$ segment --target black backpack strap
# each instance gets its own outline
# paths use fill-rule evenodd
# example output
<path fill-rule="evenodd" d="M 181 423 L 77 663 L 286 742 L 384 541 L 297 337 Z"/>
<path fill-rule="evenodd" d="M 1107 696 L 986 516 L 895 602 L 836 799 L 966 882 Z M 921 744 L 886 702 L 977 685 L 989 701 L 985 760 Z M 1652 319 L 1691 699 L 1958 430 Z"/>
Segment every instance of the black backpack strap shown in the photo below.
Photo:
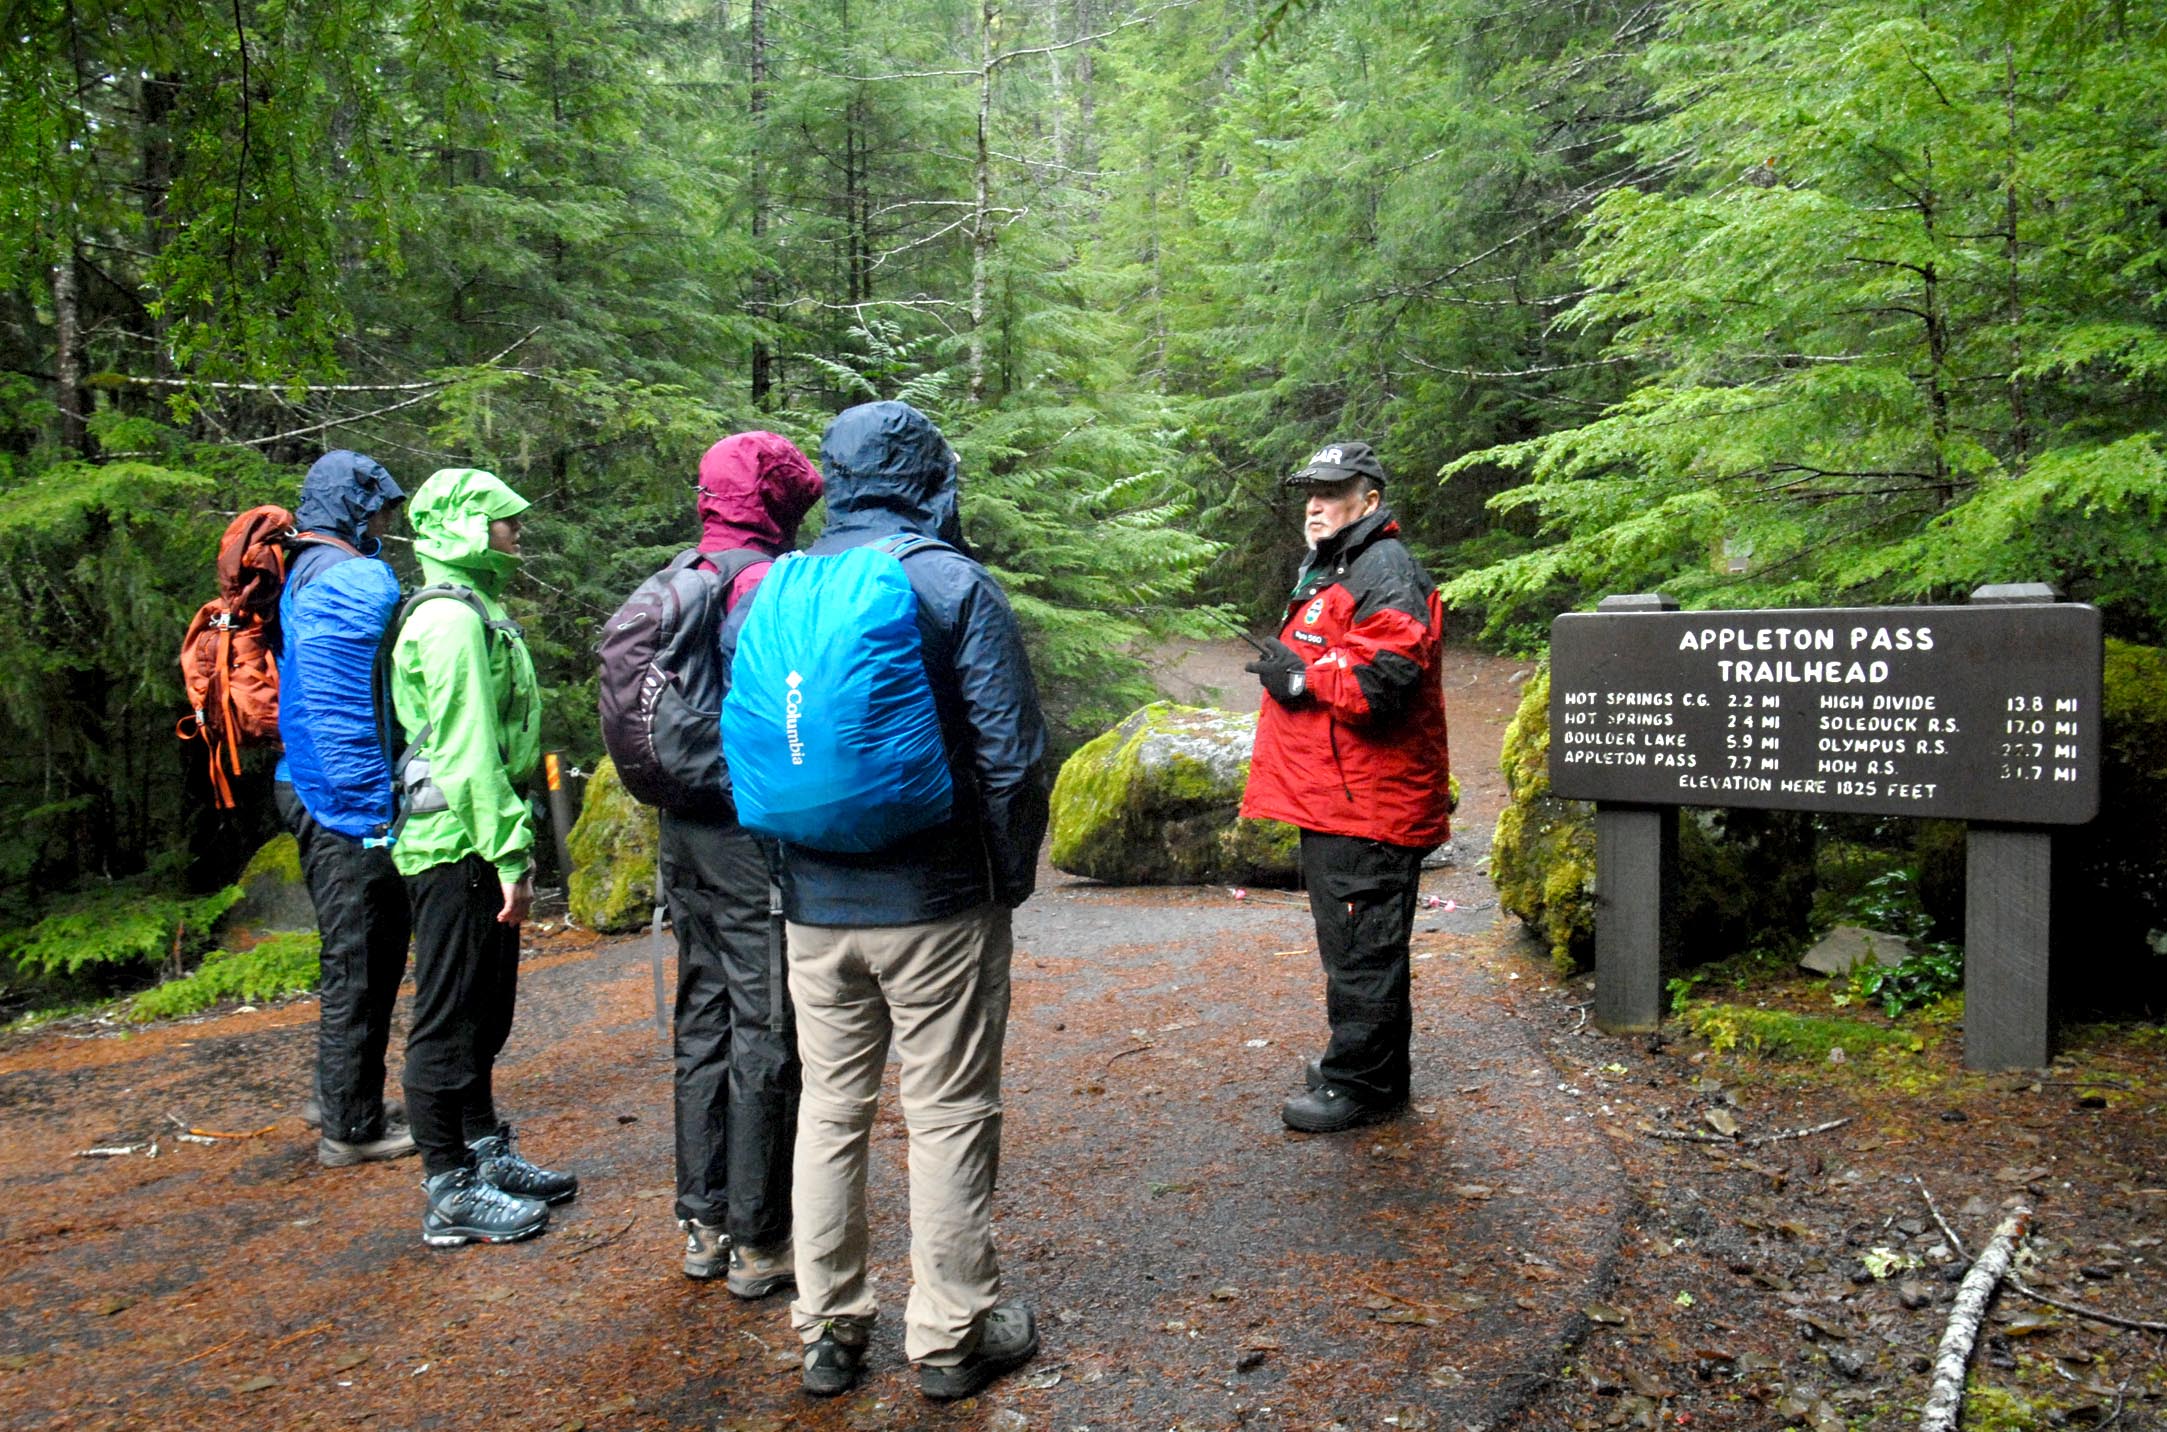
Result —
<path fill-rule="evenodd" d="M 417 607 L 433 600 L 457 600 L 470 609 L 485 628 L 485 637 L 523 638 L 523 627 L 508 618 L 493 618 L 477 592 L 461 583 L 439 583 L 425 586 L 408 597 L 387 629 L 378 651 L 376 663 L 376 688 L 379 693 L 378 732 L 391 768 L 397 815 L 380 844 L 395 845 L 410 817 L 448 808 L 448 804 L 429 776 L 426 752 L 433 725 L 426 722 L 412 743 L 394 759 L 392 755 L 396 723 L 390 696 L 392 653 L 399 635 Z"/>
<path fill-rule="evenodd" d="M 932 549 L 955 551 L 952 546 L 939 538 L 922 534 L 906 532 L 883 539 L 873 545 L 893 555 L 900 561 L 918 552 Z"/>
<path fill-rule="evenodd" d="M 775 561 L 774 555 L 758 549 L 741 548 L 707 552 L 694 551 L 685 555 L 696 560 L 705 559 L 720 583 L 724 601 L 727 602 L 729 590 L 743 572 L 754 566 Z"/>

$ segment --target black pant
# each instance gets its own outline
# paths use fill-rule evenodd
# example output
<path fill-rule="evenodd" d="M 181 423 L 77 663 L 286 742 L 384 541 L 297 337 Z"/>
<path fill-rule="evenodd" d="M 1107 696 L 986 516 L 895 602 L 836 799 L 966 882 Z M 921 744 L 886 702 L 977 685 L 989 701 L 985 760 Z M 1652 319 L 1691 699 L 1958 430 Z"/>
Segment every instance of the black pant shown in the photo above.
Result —
<path fill-rule="evenodd" d="M 677 1216 L 726 1226 L 733 1242 L 766 1249 L 789 1235 L 791 1169 L 801 1078 L 785 972 L 782 917 L 771 898 L 771 874 L 760 844 L 732 821 L 711 821 L 663 811 L 659 855 L 664 892 L 680 950 L 674 1026 Z"/>
<path fill-rule="evenodd" d="M 1417 902 L 1422 849 L 1304 830 L 1301 836 L 1301 862 L 1316 928 L 1325 981 L 1330 1040 L 1321 1065 L 1325 1081 L 1366 1106 L 1392 1107 L 1409 1097 L 1412 1019 L 1409 941 Z"/>
<path fill-rule="evenodd" d="M 495 920 L 504 902 L 498 873 L 487 860 L 472 855 L 407 877 L 413 911 L 416 994 L 406 1048 L 404 1079 L 409 1118 L 429 1176 L 471 1165 L 470 1141 L 496 1132 L 499 1124 L 493 1100 L 492 1069 L 512 1026 L 518 975 L 519 929 Z"/>
<path fill-rule="evenodd" d="M 386 1052 L 393 1010 L 406 963 L 410 921 L 406 890 L 386 849 L 364 847 L 359 841 L 325 829 L 312 818 L 290 784 L 279 782 L 273 790 L 280 817 L 296 838 L 302 870 L 312 897 L 321 937 L 321 995 L 315 1089 L 323 1112 L 322 1134 L 341 1141 L 366 1142 L 382 1136 Z"/>

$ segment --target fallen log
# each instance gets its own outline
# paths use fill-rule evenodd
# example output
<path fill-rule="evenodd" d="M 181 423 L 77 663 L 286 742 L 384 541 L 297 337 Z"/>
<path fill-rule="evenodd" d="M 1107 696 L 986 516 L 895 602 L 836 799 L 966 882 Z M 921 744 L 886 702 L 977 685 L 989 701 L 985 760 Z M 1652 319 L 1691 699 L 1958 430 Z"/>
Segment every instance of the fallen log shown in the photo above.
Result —
<path fill-rule="evenodd" d="M 2026 1205 L 2017 1205 L 1999 1225 L 1960 1286 L 1934 1362 L 1929 1392 L 1919 1432 L 1954 1432 L 1962 1401 L 1967 1367 L 1989 1302 L 2012 1262 L 2016 1241 L 2024 1235 L 2033 1211 Z"/>

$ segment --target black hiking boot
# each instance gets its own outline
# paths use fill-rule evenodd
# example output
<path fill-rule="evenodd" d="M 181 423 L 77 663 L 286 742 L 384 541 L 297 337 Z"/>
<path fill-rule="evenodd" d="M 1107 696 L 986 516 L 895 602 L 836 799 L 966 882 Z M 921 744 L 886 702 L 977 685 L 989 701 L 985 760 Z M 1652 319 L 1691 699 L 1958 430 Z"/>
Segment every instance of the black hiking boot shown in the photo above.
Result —
<path fill-rule="evenodd" d="M 808 1394 L 817 1397 L 833 1397 L 848 1391 L 857 1385 L 862 1375 L 866 1346 L 865 1342 L 848 1342 L 836 1337 L 836 1324 L 831 1321 L 824 1326 L 818 1340 L 806 1345 L 801 1376 L 801 1389 Z"/>
<path fill-rule="evenodd" d="M 424 1243 L 432 1247 L 456 1247 L 470 1242 L 505 1243 L 522 1240 L 541 1231 L 549 1221 L 548 1207 L 540 1201 L 509 1194 L 479 1177 L 473 1168 L 459 1168 L 423 1180 L 426 1203 L 423 1221 Z"/>
<path fill-rule="evenodd" d="M 1297 1131 L 1317 1133 L 1332 1133 L 1382 1121 L 1398 1114 L 1405 1106 L 1404 1102 L 1380 1106 L 1365 1105 L 1329 1084 L 1303 1092 L 1286 1100 L 1282 1108 L 1282 1119 L 1286 1126 Z"/>
<path fill-rule="evenodd" d="M 1038 1352 L 1039 1340 L 1032 1312 L 1020 1304 L 999 1304 L 990 1310 L 984 1319 L 978 1348 L 958 1363 L 943 1365 L 921 1364 L 919 1371 L 920 1392 L 930 1400 L 949 1401 L 974 1395 L 1002 1375 L 1020 1366 Z"/>
<path fill-rule="evenodd" d="M 577 1175 L 540 1168 L 517 1154 L 511 1128 L 507 1123 L 495 1133 L 473 1141 L 468 1145 L 475 1157 L 477 1174 L 483 1179 L 504 1192 L 554 1205 L 568 1201 L 578 1194 Z"/>

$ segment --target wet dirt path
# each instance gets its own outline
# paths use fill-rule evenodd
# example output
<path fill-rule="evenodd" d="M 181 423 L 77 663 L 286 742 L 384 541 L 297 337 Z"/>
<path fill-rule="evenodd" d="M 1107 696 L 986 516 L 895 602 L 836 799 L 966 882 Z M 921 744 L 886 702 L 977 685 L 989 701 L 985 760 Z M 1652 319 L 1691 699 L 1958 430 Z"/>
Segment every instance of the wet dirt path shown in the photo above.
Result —
<path fill-rule="evenodd" d="M 907 1269 L 903 1130 L 890 1085 L 874 1141 L 875 1266 L 885 1309 L 864 1387 L 832 1404 L 802 1398 L 782 1298 L 751 1305 L 680 1277 L 671 1214 L 667 1055 L 653 1027 L 646 941 L 543 937 L 524 970 L 520 1019 L 499 1070 L 500 1099 L 538 1160 L 580 1172 L 584 1190 L 538 1241 L 436 1253 L 419 1244 L 418 1164 L 324 1171 L 292 1109 L 314 1047 L 311 1001 L 128 1037 L 44 1037 L 0 1050 L 0 1423 L 10 1427 L 446 1427 L 806 1429 L 938 1426 L 1069 1429 L 1484 1426 L 1550 1373 L 1608 1278 L 1624 1196 L 1616 1161 L 1473 952 L 1505 937 L 1474 861 L 1494 812 L 1495 709 L 1509 709 L 1508 663 L 1469 665 L 1456 746 L 1469 789 L 1457 866 L 1430 873 L 1424 889 L 1470 909 L 1425 911 L 1417 927 L 1416 1097 L 1407 1118 L 1345 1136 L 1292 1136 L 1276 1113 L 1322 1035 L 1321 988 L 1304 904 L 1285 893 L 1109 890 L 1051 874 L 1020 915 L 998 1226 L 1009 1290 L 1037 1308 L 1046 1346 L 1037 1361 L 973 1401 L 942 1409 L 921 1402 L 899 1345 Z M 160 1152 L 81 1159 L 76 1150 L 156 1140 Z M 179 1123 L 257 1138 L 177 1143 Z"/>

